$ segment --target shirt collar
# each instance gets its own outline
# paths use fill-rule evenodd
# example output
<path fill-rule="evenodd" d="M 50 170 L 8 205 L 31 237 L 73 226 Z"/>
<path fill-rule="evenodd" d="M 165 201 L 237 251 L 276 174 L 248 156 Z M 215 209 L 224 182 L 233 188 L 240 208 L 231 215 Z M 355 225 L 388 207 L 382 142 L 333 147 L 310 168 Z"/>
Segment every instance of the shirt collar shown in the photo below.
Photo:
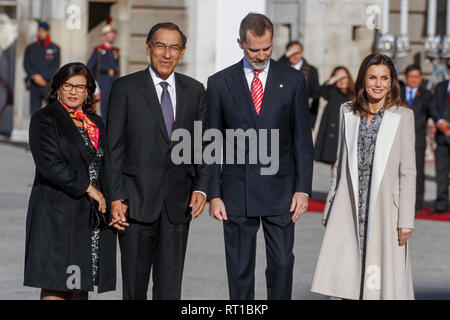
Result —
<path fill-rule="evenodd" d="M 158 75 L 156 73 L 153 69 L 150 63 L 149 68 L 149 70 L 155 87 L 159 85 L 160 83 L 164 81 L 168 83 L 170 87 L 175 88 L 175 79 L 174 72 L 167 78 L 169 79 L 164 80 Z"/>
<path fill-rule="evenodd" d="M 304 62 L 303 58 L 302 60 L 295 65 L 293 66 L 296 70 L 300 70 Z"/>
<path fill-rule="evenodd" d="M 244 67 L 244 71 L 247 75 L 249 73 L 253 73 L 253 68 L 247 61 L 246 57 L 244 57 L 243 62 Z M 263 70 L 261 70 L 261 73 L 266 73 L 267 75 L 270 65 L 270 58 L 267 64 Z"/>

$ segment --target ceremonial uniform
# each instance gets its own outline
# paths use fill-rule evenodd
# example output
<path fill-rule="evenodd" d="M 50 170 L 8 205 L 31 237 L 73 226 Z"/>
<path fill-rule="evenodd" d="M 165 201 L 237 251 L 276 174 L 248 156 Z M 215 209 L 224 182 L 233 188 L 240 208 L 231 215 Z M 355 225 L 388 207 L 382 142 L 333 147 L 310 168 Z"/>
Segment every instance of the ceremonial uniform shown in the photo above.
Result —
<path fill-rule="evenodd" d="M 30 96 L 30 112 L 32 114 L 41 108 L 42 102 L 47 96 L 49 93 L 49 87 L 48 83 L 53 75 L 58 69 L 60 65 L 60 49 L 56 44 L 52 43 L 49 37 L 44 40 L 39 40 L 27 47 L 25 51 L 24 62 L 24 67 L 27 74 L 27 83 L 29 84 Z M 30 77 L 35 74 L 39 74 L 47 81 L 47 85 L 42 87 L 35 83 Z"/>
<path fill-rule="evenodd" d="M 114 80 L 120 76 L 120 68 L 119 53 L 120 49 L 116 47 L 110 46 L 104 43 L 104 44 L 95 47 L 87 65 L 92 72 L 101 90 L 101 115 L 104 122 L 106 124 L 107 110 L 111 86 Z"/>

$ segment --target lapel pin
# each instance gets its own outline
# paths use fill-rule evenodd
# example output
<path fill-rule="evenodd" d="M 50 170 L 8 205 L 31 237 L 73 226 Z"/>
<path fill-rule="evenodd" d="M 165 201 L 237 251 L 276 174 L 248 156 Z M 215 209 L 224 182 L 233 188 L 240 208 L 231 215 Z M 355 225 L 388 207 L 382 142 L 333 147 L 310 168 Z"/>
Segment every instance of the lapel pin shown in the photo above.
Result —
<path fill-rule="evenodd" d="M 280 84 L 279 87 L 282 88 L 285 86 L 282 84 Z"/>

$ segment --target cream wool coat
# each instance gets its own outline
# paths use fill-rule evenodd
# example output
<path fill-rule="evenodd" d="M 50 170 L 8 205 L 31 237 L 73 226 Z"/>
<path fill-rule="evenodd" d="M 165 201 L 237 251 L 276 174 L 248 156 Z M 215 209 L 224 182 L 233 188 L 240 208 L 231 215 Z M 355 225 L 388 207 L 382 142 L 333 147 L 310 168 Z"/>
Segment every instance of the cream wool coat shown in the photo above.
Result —
<path fill-rule="evenodd" d="M 393 107 L 385 110 L 378 133 L 374 155 L 368 214 L 366 272 L 363 291 L 363 299 L 414 299 L 408 243 L 401 247 L 398 243 L 398 228 L 414 228 L 416 174 L 415 161 L 415 135 L 413 111 L 404 107 Z M 347 299 L 359 299 L 361 284 L 361 268 L 359 244 L 358 201 L 358 172 L 357 145 L 360 117 L 351 112 L 347 104 L 342 104 L 341 109 L 341 121 L 337 161 L 334 169 L 332 183 L 328 196 L 323 219 L 327 220 L 323 241 L 313 280 L 311 292 Z"/>

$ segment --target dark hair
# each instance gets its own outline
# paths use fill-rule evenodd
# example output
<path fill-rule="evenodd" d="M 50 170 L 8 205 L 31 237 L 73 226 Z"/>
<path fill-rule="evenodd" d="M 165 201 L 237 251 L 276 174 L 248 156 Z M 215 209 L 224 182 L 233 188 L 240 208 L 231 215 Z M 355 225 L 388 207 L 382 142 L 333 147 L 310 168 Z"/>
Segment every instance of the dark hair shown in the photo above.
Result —
<path fill-rule="evenodd" d="M 47 103 L 50 104 L 58 100 L 58 91 L 65 82 L 72 77 L 77 75 L 81 75 L 85 77 L 86 81 L 87 89 L 88 93 L 86 101 L 82 108 L 84 113 L 94 113 L 94 105 L 96 101 L 94 97 L 94 93 L 96 88 L 95 80 L 87 66 L 82 63 L 78 62 L 70 63 L 63 66 L 59 69 L 56 72 L 52 77 L 50 84 L 50 93 L 46 100 Z"/>
<path fill-rule="evenodd" d="M 149 45 L 153 38 L 155 33 L 160 29 L 174 30 L 179 32 L 181 39 L 182 43 L 181 44 L 182 48 L 185 48 L 187 40 L 186 36 L 185 35 L 180 29 L 177 25 L 171 22 L 162 22 L 164 23 L 159 23 L 154 25 L 149 32 L 146 41 Z"/>
<path fill-rule="evenodd" d="M 413 64 L 406 67 L 405 72 L 404 72 L 406 76 L 407 76 L 410 71 L 417 70 L 421 73 L 422 73 L 421 68 L 419 65 Z"/>
<path fill-rule="evenodd" d="M 342 69 L 343 70 L 347 73 L 348 79 L 347 95 L 352 99 L 354 98 L 355 94 L 355 83 L 349 71 L 346 67 L 342 66 L 338 66 L 334 68 L 331 74 L 330 78 L 334 76 L 338 70 Z"/>
<path fill-rule="evenodd" d="M 390 71 L 391 81 L 391 86 L 386 97 L 384 109 L 387 109 L 393 106 L 404 106 L 400 98 L 400 88 L 397 75 L 394 64 L 388 56 L 376 53 L 374 53 L 366 57 L 361 63 L 355 85 L 355 96 L 349 105 L 352 111 L 362 116 L 365 115 L 371 114 L 368 108 L 368 98 L 364 86 L 364 81 L 368 68 L 373 65 L 384 65 L 388 67 Z"/>
<path fill-rule="evenodd" d="M 253 34 L 259 37 L 263 35 L 268 28 L 272 35 L 274 34 L 274 28 L 272 23 L 268 17 L 262 14 L 253 13 L 249 13 L 241 22 L 239 32 L 239 36 L 242 42 L 246 42 L 247 31 L 251 30 Z"/>
<path fill-rule="evenodd" d="M 291 40 L 293 41 L 289 41 L 286 46 L 285 50 L 287 51 L 291 46 L 296 45 L 300 45 L 302 51 L 304 50 L 303 45 L 302 43 L 296 40 Z"/>

